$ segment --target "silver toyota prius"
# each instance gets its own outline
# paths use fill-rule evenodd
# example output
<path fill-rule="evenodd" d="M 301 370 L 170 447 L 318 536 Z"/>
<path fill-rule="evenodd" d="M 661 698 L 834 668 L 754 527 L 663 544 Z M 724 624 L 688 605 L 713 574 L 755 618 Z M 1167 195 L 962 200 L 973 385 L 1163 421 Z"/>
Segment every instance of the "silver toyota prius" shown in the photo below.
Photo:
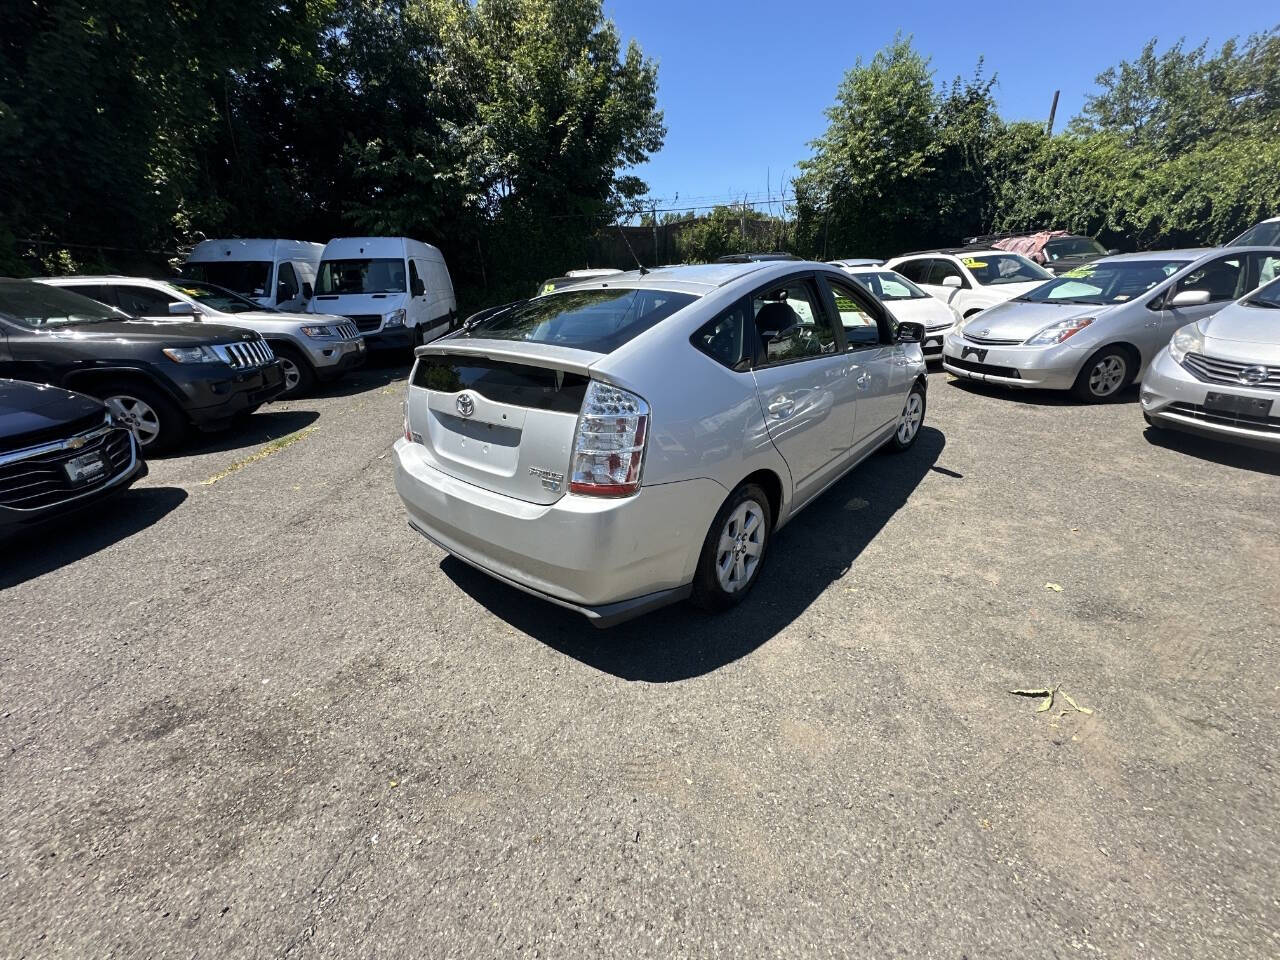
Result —
<path fill-rule="evenodd" d="M 958 326 L 943 342 L 943 367 L 954 376 L 1014 386 L 1069 390 L 1085 402 L 1102 402 L 1114 398 L 1129 384 L 1141 378 L 1148 365 L 1179 328 L 1208 316 L 1275 276 L 1280 262 L 1280 247 L 1237 247 L 1124 254 L 1101 259 L 1070 271 L 1006 303 L 989 308 Z"/>
<path fill-rule="evenodd" d="M 773 534 L 822 492 L 876 449 L 905 450 L 915 443 L 925 416 L 926 382 L 920 323 L 900 322 L 850 277 L 826 264 L 777 261 L 663 268 L 590 280 L 487 316 L 419 350 L 406 393 L 404 435 L 395 445 L 395 483 L 412 527 L 446 551 L 509 584 L 584 614 L 597 626 L 608 626 L 687 596 L 713 611 L 737 604 L 756 582 Z"/>

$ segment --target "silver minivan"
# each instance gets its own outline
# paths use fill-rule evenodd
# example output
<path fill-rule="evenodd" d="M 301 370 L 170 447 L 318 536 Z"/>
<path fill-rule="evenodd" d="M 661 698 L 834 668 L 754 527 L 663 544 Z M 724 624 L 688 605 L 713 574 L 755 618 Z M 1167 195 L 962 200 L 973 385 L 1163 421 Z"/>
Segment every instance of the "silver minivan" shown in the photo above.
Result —
<path fill-rule="evenodd" d="M 724 609 L 742 600 L 757 578 L 772 535 L 802 508 L 876 449 L 906 450 L 916 441 L 925 415 L 926 383 L 921 324 L 900 322 L 847 275 L 825 264 L 777 261 L 662 268 L 591 280 L 487 315 L 453 335 L 419 348 L 406 395 L 404 435 L 395 445 L 395 483 L 414 528 L 453 555 L 521 589 L 585 614 L 597 626 L 607 626 L 690 595 L 706 609 Z"/>

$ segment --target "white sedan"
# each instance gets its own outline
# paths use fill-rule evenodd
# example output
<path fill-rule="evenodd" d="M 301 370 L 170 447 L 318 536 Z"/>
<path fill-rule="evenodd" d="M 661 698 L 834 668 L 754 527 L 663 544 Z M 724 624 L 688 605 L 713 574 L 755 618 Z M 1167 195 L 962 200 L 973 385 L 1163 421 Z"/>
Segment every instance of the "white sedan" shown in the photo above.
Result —
<path fill-rule="evenodd" d="M 926 360 L 941 360 L 944 338 L 961 318 L 954 308 L 933 297 L 901 275 L 887 268 L 856 268 L 841 268 L 889 308 L 896 320 L 916 322 L 924 326 L 926 334 L 921 347 Z"/>
<path fill-rule="evenodd" d="M 1024 295 L 1049 280 L 1054 276 L 1030 259 L 1019 254 L 991 249 L 971 248 L 946 248 L 908 254 L 889 260 L 884 266 L 908 278 L 934 297 L 954 308 L 962 318 L 967 318 L 985 309 Z"/>

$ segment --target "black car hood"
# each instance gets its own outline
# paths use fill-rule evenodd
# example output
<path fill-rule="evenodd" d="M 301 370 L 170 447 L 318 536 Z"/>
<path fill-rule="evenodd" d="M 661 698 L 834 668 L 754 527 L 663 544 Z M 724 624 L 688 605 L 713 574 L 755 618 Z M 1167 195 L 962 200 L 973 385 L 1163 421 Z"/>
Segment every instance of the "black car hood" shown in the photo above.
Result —
<path fill-rule="evenodd" d="M 0 378 L 0 453 L 67 437 L 102 423 L 106 412 L 105 406 L 96 399 L 56 387 Z"/>
<path fill-rule="evenodd" d="M 151 322 L 138 320 L 114 321 L 49 326 L 37 330 L 52 341 L 137 343 L 179 347 L 226 343 L 259 339 L 259 333 L 239 327 L 199 322 L 175 322 L 167 321 Z"/>

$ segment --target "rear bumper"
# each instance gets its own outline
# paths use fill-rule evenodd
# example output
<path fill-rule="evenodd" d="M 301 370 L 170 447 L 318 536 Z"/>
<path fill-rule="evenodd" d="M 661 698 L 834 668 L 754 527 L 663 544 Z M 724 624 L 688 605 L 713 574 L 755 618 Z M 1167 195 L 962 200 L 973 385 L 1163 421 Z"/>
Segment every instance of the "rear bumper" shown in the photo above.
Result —
<path fill-rule="evenodd" d="M 422 446 L 401 439 L 395 443 L 395 484 L 413 527 L 449 553 L 514 586 L 586 615 L 597 626 L 607 626 L 687 596 L 705 534 L 728 491 L 713 480 L 701 479 L 644 487 L 634 498 L 610 499 L 565 495 L 552 505 L 534 504 L 489 491 L 441 473 L 422 458 Z"/>
<path fill-rule="evenodd" d="M 1073 387 L 1079 368 L 1088 354 L 1064 344 L 1047 348 L 1030 348 L 1022 346 L 996 346 L 986 347 L 967 341 L 959 333 L 951 333 L 944 341 L 942 362 L 945 370 L 957 377 L 1012 386 L 1046 389 L 1067 390 Z"/>
<path fill-rule="evenodd" d="M 1154 425 L 1251 446 L 1280 450 L 1280 394 L 1275 391 L 1227 384 L 1210 384 L 1197 379 L 1172 358 L 1166 348 L 1160 352 L 1152 362 L 1141 384 L 1140 397 L 1143 412 Z M 1217 393 L 1271 402 L 1270 416 L 1235 416 L 1205 409 L 1204 405 L 1209 391 Z"/>
<path fill-rule="evenodd" d="M 202 426 L 217 424 L 251 407 L 255 407 L 276 398 L 285 388 L 281 363 L 276 360 L 261 367 L 228 376 L 223 370 L 211 375 L 186 377 L 175 384 L 182 399 L 184 411 L 195 425 Z"/>

